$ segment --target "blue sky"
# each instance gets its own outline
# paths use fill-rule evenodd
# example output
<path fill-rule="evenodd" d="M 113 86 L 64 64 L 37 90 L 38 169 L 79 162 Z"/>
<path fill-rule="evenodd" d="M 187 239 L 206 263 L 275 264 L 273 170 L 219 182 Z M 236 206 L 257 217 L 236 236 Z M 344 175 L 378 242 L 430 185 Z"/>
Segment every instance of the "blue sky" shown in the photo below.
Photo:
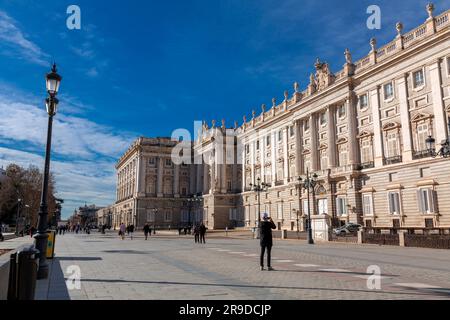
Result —
<path fill-rule="evenodd" d="M 424 22 L 427 16 L 425 9 L 426 0 L 388 1 L 239 0 L 99 1 L 52 1 L 0 0 L 0 166 L 13 162 L 26 166 L 33 164 L 42 167 L 46 125 L 46 116 L 42 102 L 45 97 L 44 76 L 53 60 L 57 62 L 59 71 L 63 78 L 60 94 L 60 109 L 55 121 L 52 169 L 56 175 L 58 195 L 66 200 L 63 215 L 67 216 L 85 202 L 106 205 L 115 201 L 115 162 L 137 136 L 170 136 L 174 129 L 185 128 L 192 130 L 194 120 L 226 120 L 230 127 L 236 119 L 240 124 L 244 115 L 250 116 L 253 109 L 259 112 L 261 104 L 271 105 L 273 96 L 282 101 L 284 89 L 292 92 L 292 84 L 297 80 L 304 89 L 317 57 L 330 63 L 333 72 L 340 71 L 344 62 L 343 52 L 347 46 L 357 61 L 370 51 L 369 38 L 376 37 L 380 47 L 395 37 L 395 22 L 402 21 L 407 31 Z M 69 30 L 66 26 L 66 9 L 71 3 L 81 7 L 82 30 Z M 368 30 L 366 8 L 373 3 L 381 7 L 382 25 L 381 30 Z M 450 8 L 450 0 L 435 1 L 437 14 Z"/>

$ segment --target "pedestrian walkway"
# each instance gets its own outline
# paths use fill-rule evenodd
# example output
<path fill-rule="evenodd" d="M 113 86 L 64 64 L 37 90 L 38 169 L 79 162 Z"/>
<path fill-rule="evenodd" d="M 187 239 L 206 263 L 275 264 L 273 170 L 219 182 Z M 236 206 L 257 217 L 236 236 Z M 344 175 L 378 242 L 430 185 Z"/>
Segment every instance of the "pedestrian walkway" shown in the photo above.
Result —
<path fill-rule="evenodd" d="M 195 244 L 192 237 L 152 237 L 145 241 L 143 235 L 137 234 L 132 241 L 128 238 L 123 241 L 115 234 L 94 234 L 88 235 L 67 234 L 56 239 L 56 258 L 51 264 L 51 273 L 48 281 L 39 281 L 36 295 L 37 299 L 187 299 L 266 300 L 293 299 L 450 299 L 450 252 L 442 250 L 368 247 L 340 244 L 311 246 L 298 242 L 276 241 L 273 251 L 273 265 L 277 271 L 259 271 L 259 240 L 216 238 L 206 238 L 206 244 Z M 368 289 L 368 268 L 375 265 L 381 269 L 381 290 Z M 75 290 L 73 278 L 78 267 L 81 277 L 80 288 Z M 72 280 L 68 287 L 66 280 Z M 424 265 L 429 266 L 424 273 Z"/>

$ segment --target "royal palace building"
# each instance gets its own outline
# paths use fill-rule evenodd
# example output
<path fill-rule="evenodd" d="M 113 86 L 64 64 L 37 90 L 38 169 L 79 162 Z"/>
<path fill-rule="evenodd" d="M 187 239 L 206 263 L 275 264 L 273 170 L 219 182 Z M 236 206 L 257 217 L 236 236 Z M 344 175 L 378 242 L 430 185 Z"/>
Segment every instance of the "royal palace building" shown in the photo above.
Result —
<path fill-rule="evenodd" d="M 401 22 L 396 25 L 397 35 L 394 40 L 379 48 L 375 39 L 371 39 L 368 55 L 357 61 L 353 61 L 350 50 L 344 50 L 343 69 L 333 74 L 328 64 L 317 59 L 307 87 L 303 90 L 295 82 L 293 94 L 286 91 L 280 104 L 274 98 L 270 109 L 263 105 L 260 112 L 253 111 L 250 119 L 244 118 L 244 124 L 230 128 L 204 124 L 192 147 L 194 159 L 202 159 L 196 163 L 176 166 L 170 160 L 170 150 L 177 142 L 172 140 L 140 138 L 118 163 L 117 202 L 114 209 L 120 220 L 129 221 L 135 215 L 151 222 L 153 209 L 158 208 L 157 219 L 170 218 L 172 225 L 185 221 L 186 210 L 196 212 L 196 217 L 213 229 L 234 226 L 255 227 L 259 212 L 269 212 L 280 230 L 304 230 L 308 205 L 308 194 L 299 182 L 299 177 L 305 178 L 307 173 L 317 174 L 314 198 L 310 197 L 310 208 L 317 229 L 331 227 L 347 222 L 359 223 L 369 227 L 403 228 L 450 227 L 450 160 L 440 154 L 434 157 L 430 143 L 434 140 L 437 152 L 448 138 L 450 127 L 450 10 L 436 16 L 432 4 L 427 6 L 428 17 L 422 25 L 405 34 Z M 203 199 L 194 209 L 183 201 L 194 193 Z M 265 182 L 268 187 L 259 192 L 255 192 L 255 186 Z"/>

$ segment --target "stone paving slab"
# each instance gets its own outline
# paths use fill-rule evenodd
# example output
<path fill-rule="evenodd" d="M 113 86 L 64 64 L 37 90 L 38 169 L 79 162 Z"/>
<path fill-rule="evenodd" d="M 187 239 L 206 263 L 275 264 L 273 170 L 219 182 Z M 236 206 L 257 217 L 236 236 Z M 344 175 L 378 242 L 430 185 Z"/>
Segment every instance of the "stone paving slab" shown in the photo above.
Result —
<path fill-rule="evenodd" d="M 192 237 L 178 236 L 153 236 L 146 241 L 141 233 L 136 233 L 133 239 L 120 240 L 116 234 L 105 234 L 89 234 L 58 236 L 55 252 L 56 258 L 52 261 L 50 278 L 47 283 L 38 281 L 37 299 L 115 300 L 178 300 L 235 300 L 248 299 L 252 300 L 341 299 L 450 299 L 450 251 L 415 248 L 393 248 L 358 246 L 347 244 L 323 244 L 311 246 L 300 242 L 275 240 L 273 255 L 278 261 L 273 261 L 276 272 L 259 271 L 259 240 L 224 238 L 207 238 L 207 244 L 195 244 Z M 381 290 L 372 290 L 367 287 L 367 267 L 378 264 L 382 273 Z M 81 269 L 81 290 L 68 290 L 65 280 L 70 276 L 67 268 L 74 265 Z"/>

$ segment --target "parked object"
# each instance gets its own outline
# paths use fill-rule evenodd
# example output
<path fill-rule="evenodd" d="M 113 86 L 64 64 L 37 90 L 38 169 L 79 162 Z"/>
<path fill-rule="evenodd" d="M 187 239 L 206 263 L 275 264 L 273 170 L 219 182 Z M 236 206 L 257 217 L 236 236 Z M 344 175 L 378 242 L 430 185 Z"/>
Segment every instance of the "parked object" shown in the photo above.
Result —
<path fill-rule="evenodd" d="M 356 234 L 362 227 L 361 225 L 352 223 L 349 223 L 341 227 L 333 229 L 333 233 L 339 236 L 340 235 L 344 236 L 350 234 Z"/>

